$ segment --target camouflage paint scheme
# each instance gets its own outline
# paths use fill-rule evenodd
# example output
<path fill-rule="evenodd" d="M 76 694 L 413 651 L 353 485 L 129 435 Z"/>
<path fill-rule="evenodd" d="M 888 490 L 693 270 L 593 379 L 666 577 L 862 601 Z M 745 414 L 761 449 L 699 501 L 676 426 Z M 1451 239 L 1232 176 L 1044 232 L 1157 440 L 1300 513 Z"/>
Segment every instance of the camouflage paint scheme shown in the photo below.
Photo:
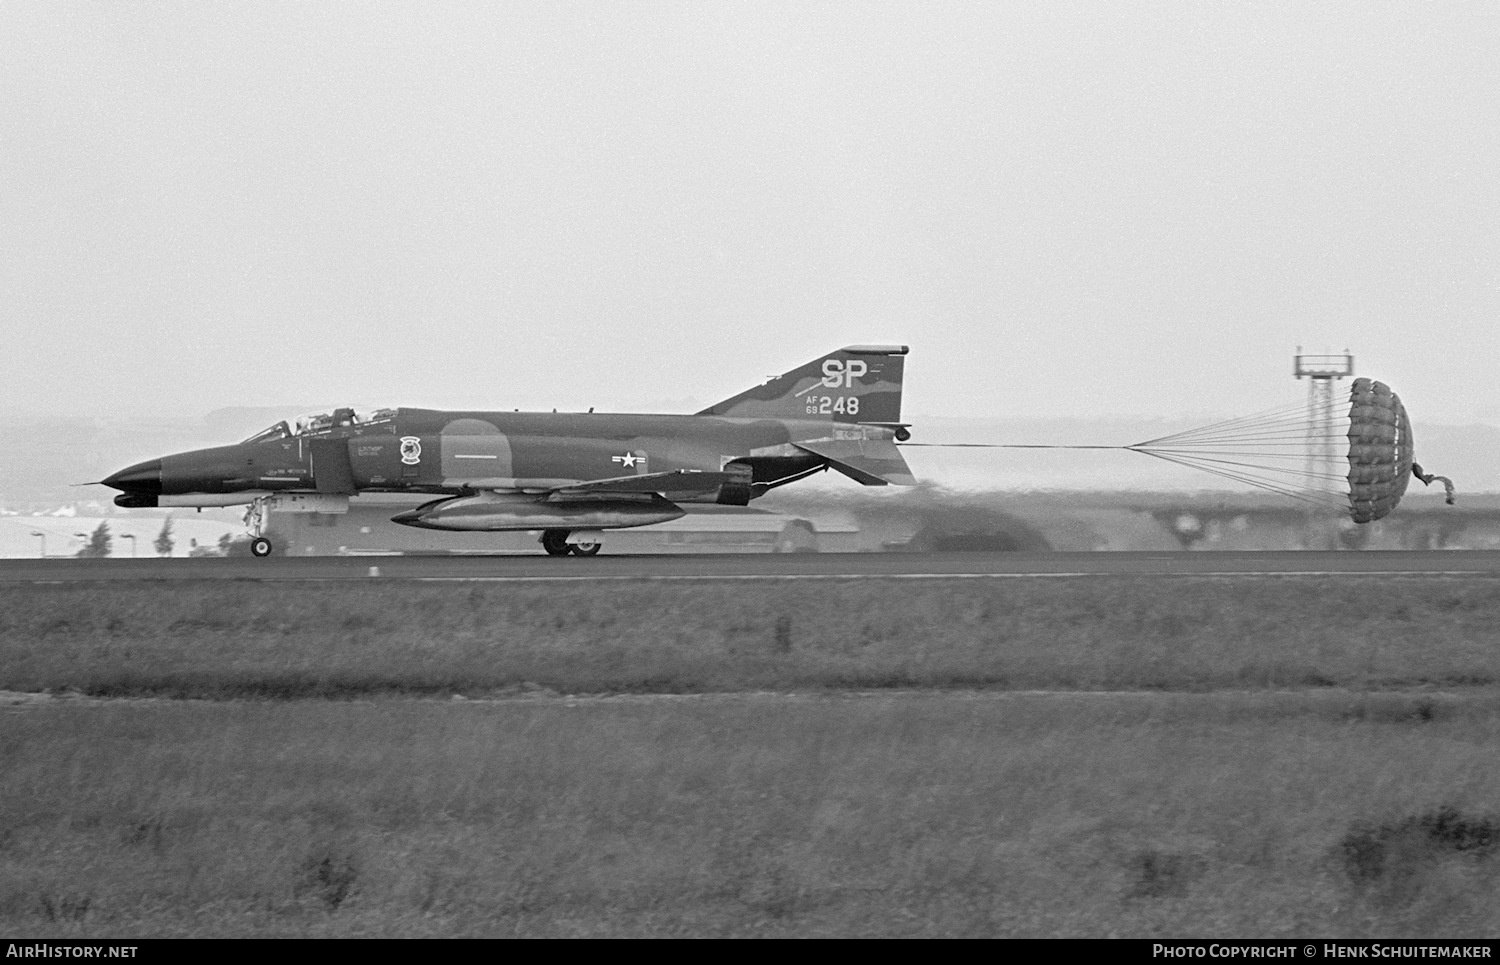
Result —
<path fill-rule="evenodd" d="M 170 455 L 128 467 L 102 481 L 121 492 L 114 502 L 126 507 L 233 505 L 287 492 L 347 496 L 362 492 L 413 492 L 445 497 L 393 518 L 404 524 L 450 530 L 592 530 L 644 525 L 684 515 L 677 503 L 698 502 L 744 505 L 770 489 L 832 467 L 866 485 L 915 484 L 895 442 L 908 434 L 899 417 L 904 346 L 849 346 L 692 415 L 488 412 L 388 409 L 360 418 L 346 408 L 296 428 L 282 422 L 239 444 Z"/>

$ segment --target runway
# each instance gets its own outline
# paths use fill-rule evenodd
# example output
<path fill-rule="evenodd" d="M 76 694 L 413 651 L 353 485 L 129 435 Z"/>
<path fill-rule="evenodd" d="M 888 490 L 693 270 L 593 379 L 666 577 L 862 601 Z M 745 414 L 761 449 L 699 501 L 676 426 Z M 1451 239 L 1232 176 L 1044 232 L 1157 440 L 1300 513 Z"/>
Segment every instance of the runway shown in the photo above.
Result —
<path fill-rule="evenodd" d="M 528 556 L 398 556 L 153 559 L 0 559 L 0 583 L 53 583 L 204 580 L 312 581 L 328 580 L 553 581 L 908 579 L 1000 579 L 1080 577 L 1413 576 L 1500 576 L 1500 551 L 1292 551 L 1184 552 L 1129 552 L 792 554 L 562 557 Z"/>

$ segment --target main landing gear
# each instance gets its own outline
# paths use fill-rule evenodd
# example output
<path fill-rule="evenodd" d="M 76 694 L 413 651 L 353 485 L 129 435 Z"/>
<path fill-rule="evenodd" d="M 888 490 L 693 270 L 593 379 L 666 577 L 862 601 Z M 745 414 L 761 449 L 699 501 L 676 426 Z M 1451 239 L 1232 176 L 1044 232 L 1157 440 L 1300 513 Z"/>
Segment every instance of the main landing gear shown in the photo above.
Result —
<path fill-rule="evenodd" d="M 253 556 L 258 557 L 268 557 L 272 552 L 273 546 L 270 540 L 264 537 L 254 537 L 250 544 L 250 549 Z"/>
<path fill-rule="evenodd" d="M 539 540 L 547 554 L 555 556 L 564 556 L 570 554 L 581 556 L 592 556 L 598 554 L 602 546 L 601 542 L 579 542 L 571 544 L 567 542 L 568 530 L 544 530 Z"/>

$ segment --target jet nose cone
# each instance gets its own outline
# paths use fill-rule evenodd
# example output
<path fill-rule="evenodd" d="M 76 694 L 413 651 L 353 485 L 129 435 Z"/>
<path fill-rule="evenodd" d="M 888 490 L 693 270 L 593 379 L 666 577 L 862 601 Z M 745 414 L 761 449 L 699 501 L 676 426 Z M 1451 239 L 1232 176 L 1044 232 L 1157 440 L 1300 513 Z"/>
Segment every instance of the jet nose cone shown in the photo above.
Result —
<path fill-rule="evenodd" d="M 161 459 L 153 459 L 136 464 L 119 471 L 102 480 L 102 484 L 127 492 L 161 494 L 162 490 Z"/>

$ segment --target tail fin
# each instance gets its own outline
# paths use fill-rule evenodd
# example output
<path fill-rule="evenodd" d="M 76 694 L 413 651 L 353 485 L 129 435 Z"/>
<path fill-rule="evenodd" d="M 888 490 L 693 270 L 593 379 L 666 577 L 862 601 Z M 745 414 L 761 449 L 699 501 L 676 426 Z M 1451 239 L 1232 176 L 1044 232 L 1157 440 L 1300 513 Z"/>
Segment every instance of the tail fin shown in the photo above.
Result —
<path fill-rule="evenodd" d="M 899 424 L 903 365 L 908 346 L 857 345 L 844 347 L 699 412 L 698 414 L 751 418 L 824 419 L 850 423 Z"/>

